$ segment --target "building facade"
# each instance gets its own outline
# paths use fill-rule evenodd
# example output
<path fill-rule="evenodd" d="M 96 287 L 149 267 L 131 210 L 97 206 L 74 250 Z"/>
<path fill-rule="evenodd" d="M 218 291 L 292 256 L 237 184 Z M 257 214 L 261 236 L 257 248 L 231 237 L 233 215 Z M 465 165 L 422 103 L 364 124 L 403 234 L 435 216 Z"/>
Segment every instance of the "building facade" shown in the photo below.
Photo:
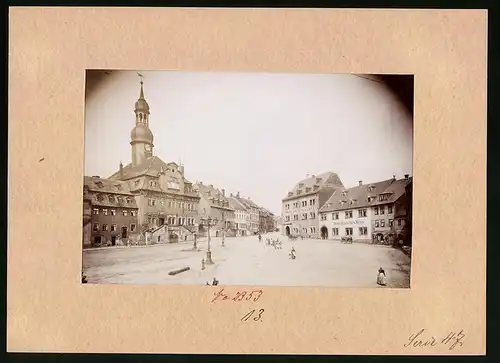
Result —
<path fill-rule="evenodd" d="M 314 175 L 297 183 L 292 190 L 289 191 L 286 197 L 282 199 L 282 219 L 283 227 L 282 234 L 287 235 L 308 237 L 309 238 L 320 238 L 319 227 L 319 210 L 328 200 L 336 190 L 345 188 L 337 174 L 332 172 L 327 172 L 317 176 Z"/>
<path fill-rule="evenodd" d="M 234 197 L 232 192 L 228 198 L 230 207 L 235 210 L 235 224 L 236 236 L 246 236 L 250 235 L 249 225 L 250 221 L 250 213 L 245 206 L 241 203 Z"/>
<path fill-rule="evenodd" d="M 200 200 L 198 207 L 198 213 L 201 218 L 205 218 L 217 219 L 217 224 L 210 227 L 210 235 L 214 237 L 220 237 L 224 232 L 227 237 L 236 236 L 235 223 L 235 210 L 231 207 L 228 199 L 225 194 L 225 189 L 220 190 L 211 185 L 207 185 L 202 182 L 195 183 L 195 191 L 198 193 Z M 201 236 L 206 236 L 209 228 L 199 223 L 197 234 Z"/>
<path fill-rule="evenodd" d="M 394 178 L 364 185 L 361 180 L 358 186 L 346 189 L 338 189 L 319 211 L 320 216 L 320 237 L 324 239 L 340 240 L 344 237 L 351 237 L 353 241 L 390 244 L 401 232 L 405 225 L 407 210 L 401 206 L 406 205 L 403 199 L 405 192 L 405 187 L 410 181 L 409 177 L 405 175 L 405 179 L 398 180 Z"/>
<path fill-rule="evenodd" d="M 135 126 L 131 132 L 131 150 L 132 162 L 124 167 L 120 162 L 118 171 L 109 177 L 110 180 L 126 182 L 129 186 L 129 190 L 134 196 L 139 210 L 138 217 L 141 232 L 152 230 L 165 224 L 171 229 L 168 235 L 179 234 L 196 233 L 199 218 L 198 213 L 200 198 L 193 188 L 193 184 L 184 177 L 184 165 L 173 162 L 166 163 L 157 156 L 153 156 L 154 142 L 153 134 L 149 128 L 150 117 L 149 106 L 144 96 L 143 84 L 141 80 L 140 96 L 135 105 Z"/>
<path fill-rule="evenodd" d="M 123 182 L 109 180 L 96 177 L 84 177 L 84 197 L 86 210 L 90 207 L 91 211 L 91 215 L 89 219 L 87 210 L 84 214 L 84 224 L 90 228 L 90 235 L 84 231 L 84 247 L 99 246 L 111 246 L 134 243 L 136 242 L 139 230 L 138 225 L 138 207 L 134 196 L 130 191 L 127 183 Z"/>
<path fill-rule="evenodd" d="M 260 229 L 260 207 L 253 202 L 250 198 L 245 198 L 241 197 L 238 191 L 235 196 L 235 197 L 241 204 L 245 206 L 250 217 L 248 229 L 251 235 L 255 235 L 259 233 Z"/>

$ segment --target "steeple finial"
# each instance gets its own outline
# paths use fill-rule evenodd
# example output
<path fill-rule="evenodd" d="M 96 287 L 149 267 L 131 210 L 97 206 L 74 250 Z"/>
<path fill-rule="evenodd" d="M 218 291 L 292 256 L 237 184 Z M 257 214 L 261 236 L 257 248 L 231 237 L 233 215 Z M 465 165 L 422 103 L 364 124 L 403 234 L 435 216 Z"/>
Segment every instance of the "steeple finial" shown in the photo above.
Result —
<path fill-rule="evenodd" d="M 143 83 L 143 79 L 144 77 L 141 73 L 137 72 L 137 73 L 141 80 L 140 83 L 141 84 L 140 97 L 138 98 L 143 99 L 144 99 Z"/>

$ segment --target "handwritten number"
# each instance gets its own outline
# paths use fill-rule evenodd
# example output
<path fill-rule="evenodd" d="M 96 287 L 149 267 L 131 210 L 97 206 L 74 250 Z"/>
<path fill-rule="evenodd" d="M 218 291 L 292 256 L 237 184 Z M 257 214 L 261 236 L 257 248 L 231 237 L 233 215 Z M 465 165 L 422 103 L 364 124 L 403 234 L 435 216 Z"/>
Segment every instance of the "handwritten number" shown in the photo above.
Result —
<path fill-rule="evenodd" d="M 252 310 L 243 316 L 241 320 L 244 321 L 246 321 L 254 314 L 255 310 L 254 308 L 253 310 Z"/>
<path fill-rule="evenodd" d="M 255 318 L 252 320 L 257 321 L 261 320 L 263 312 L 264 312 L 264 309 L 260 309 L 257 317 L 253 317 Z"/>
<path fill-rule="evenodd" d="M 255 290 L 257 291 L 253 291 L 255 292 L 259 295 L 253 299 L 254 302 L 258 301 L 261 296 L 263 292 L 262 290 Z"/>
<path fill-rule="evenodd" d="M 242 301 L 243 299 L 246 295 L 246 291 L 244 291 L 244 293 L 243 291 L 239 297 L 238 301 Z"/>

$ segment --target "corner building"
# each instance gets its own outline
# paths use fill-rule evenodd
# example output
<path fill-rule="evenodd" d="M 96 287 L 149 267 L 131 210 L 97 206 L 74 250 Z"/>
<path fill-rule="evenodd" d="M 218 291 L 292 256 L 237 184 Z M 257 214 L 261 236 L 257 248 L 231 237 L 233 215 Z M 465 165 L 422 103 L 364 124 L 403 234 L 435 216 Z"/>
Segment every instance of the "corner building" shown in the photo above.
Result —
<path fill-rule="evenodd" d="M 326 172 L 316 176 L 314 175 L 297 183 L 292 190 L 289 191 L 286 197 L 282 199 L 282 234 L 286 235 L 299 236 L 310 238 L 319 238 L 319 210 L 327 201 L 336 190 L 344 188 L 343 184 L 337 174 L 332 172 Z"/>

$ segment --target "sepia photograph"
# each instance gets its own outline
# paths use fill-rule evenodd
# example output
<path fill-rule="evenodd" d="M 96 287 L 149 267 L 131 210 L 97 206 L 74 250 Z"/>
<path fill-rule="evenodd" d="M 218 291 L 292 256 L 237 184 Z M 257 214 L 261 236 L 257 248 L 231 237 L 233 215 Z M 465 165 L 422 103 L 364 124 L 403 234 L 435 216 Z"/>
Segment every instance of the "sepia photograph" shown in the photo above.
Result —
<path fill-rule="evenodd" d="M 328 74 L 119 70 L 87 70 L 85 89 L 85 121 L 83 199 L 82 284 L 149 284 L 275 286 L 390 288 L 410 288 L 412 237 L 413 127 L 414 77 L 409 75 Z"/>

